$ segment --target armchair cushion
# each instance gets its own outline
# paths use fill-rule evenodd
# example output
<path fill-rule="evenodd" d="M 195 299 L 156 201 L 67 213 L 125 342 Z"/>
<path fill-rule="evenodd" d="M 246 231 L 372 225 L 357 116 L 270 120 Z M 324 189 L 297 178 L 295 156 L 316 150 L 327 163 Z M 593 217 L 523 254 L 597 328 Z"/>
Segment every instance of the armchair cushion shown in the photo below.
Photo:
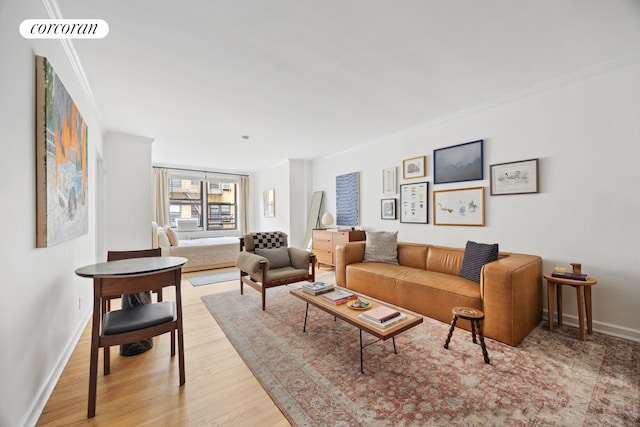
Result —
<path fill-rule="evenodd" d="M 303 269 L 308 270 L 310 262 L 311 252 L 298 248 L 292 247 L 288 248 L 289 257 L 291 261 L 292 266 L 297 269 Z"/>
<path fill-rule="evenodd" d="M 284 237 L 282 232 L 261 232 L 253 234 L 253 245 L 255 249 L 274 248 L 278 248 L 286 245 Z"/>
<path fill-rule="evenodd" d="M 256 248 L 255 253 L 260 256 L 265 257 L 269 262 L 269 269 L 276 269 L 292 265 L 291 262 L 289 253 L 288 248 L 283 246 L 281 247 L 264 249 L 260 248 Z"/>

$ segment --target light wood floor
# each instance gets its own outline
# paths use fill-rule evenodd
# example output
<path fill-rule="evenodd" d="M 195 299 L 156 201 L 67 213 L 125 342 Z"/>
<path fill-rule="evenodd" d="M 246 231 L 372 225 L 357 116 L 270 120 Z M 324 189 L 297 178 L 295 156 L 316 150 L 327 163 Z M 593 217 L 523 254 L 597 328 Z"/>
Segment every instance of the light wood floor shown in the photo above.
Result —
<path fill-rule="evenodd" d="M 200 299 L 204 295 L 232 290 L 239 293 L 238 281 L 194 287 L 183 276 L 182 280 L 186 383 L 179 387 L 177 355 L 171 359 L 169 333 L 155 338 L 153 349 L 140 355 L 129 357 L 119 357 L 117 348 L 111 348 L 111 375 L 102 376 L 102 351 L 100 351 L 96 417 L 87 420 L 87 411 L 90 341 L 90 323 L 86 328 L 39 420 L 38 426 L 98 425 L 125 426 L 289 426 L 290 424 L 257 381 L 223 333 Z M 173 299 L 175 295 L 165 295 L 166 300 Z M 256 292 L 247 287 L 245 292 Z"/>

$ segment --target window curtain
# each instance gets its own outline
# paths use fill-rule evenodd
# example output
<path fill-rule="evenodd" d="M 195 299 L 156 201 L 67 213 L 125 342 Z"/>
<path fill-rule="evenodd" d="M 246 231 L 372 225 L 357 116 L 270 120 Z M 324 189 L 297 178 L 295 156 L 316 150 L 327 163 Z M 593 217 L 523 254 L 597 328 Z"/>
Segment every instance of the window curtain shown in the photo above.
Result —
<path fill-rule="evenodd" d="M 249 204 L 249 177 L 245 176 L 241 176 L 239 183 L 239 205 L 240 203 L 239 212 L 239 221 L 238 225 L 241 236 L 247 233 L 248 222 Z"/>
<path fill-rule="evenodd" d="M 154 171 L 154 190 L 153 217 L 157 224 L 161 226 L 168 224 L 170 219 L 169 212 L 169 190 L 168 173 L 167 169 L 156 168 Z"/>

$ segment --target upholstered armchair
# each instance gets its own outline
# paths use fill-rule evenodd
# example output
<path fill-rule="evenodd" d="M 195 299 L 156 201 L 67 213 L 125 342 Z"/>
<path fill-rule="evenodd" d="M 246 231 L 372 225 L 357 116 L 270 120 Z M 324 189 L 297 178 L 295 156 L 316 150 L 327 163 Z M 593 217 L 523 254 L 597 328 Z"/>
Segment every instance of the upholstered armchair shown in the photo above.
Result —
<path fill-rule="evenodd" d="M 246 234 L 240 238 L 240 251 L 235 264 L 240 270 L 240 293 L 243 294 L 244 283 L 262 293 L 262 309 L 265 310 L 266 304 L 266 289 L 273 287 L 306 280 L 311 282 L 315 281 L 315 255 L 308 251 L 293 247 L 288 247 L 287 233 L 279 232 L 263 232 Z"/>

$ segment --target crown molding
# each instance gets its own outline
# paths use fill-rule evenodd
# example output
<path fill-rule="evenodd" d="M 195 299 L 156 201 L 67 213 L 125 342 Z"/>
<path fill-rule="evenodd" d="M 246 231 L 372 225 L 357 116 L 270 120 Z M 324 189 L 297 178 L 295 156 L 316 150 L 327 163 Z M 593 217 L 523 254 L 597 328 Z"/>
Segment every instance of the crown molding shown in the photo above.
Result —
<path fill-rule="evenodd" d="M 102 134 L 105 135 L 105 130 L 103 126 L 98 107 L 87 77 L 79 57 L 71 39 L 59 39 L 76 78 L 85 96 L 92 108 Z M 50 19 L 64 19 L 61 12 L 58 4 L 56 0 L 41 0 L 45 10 Z"/>

